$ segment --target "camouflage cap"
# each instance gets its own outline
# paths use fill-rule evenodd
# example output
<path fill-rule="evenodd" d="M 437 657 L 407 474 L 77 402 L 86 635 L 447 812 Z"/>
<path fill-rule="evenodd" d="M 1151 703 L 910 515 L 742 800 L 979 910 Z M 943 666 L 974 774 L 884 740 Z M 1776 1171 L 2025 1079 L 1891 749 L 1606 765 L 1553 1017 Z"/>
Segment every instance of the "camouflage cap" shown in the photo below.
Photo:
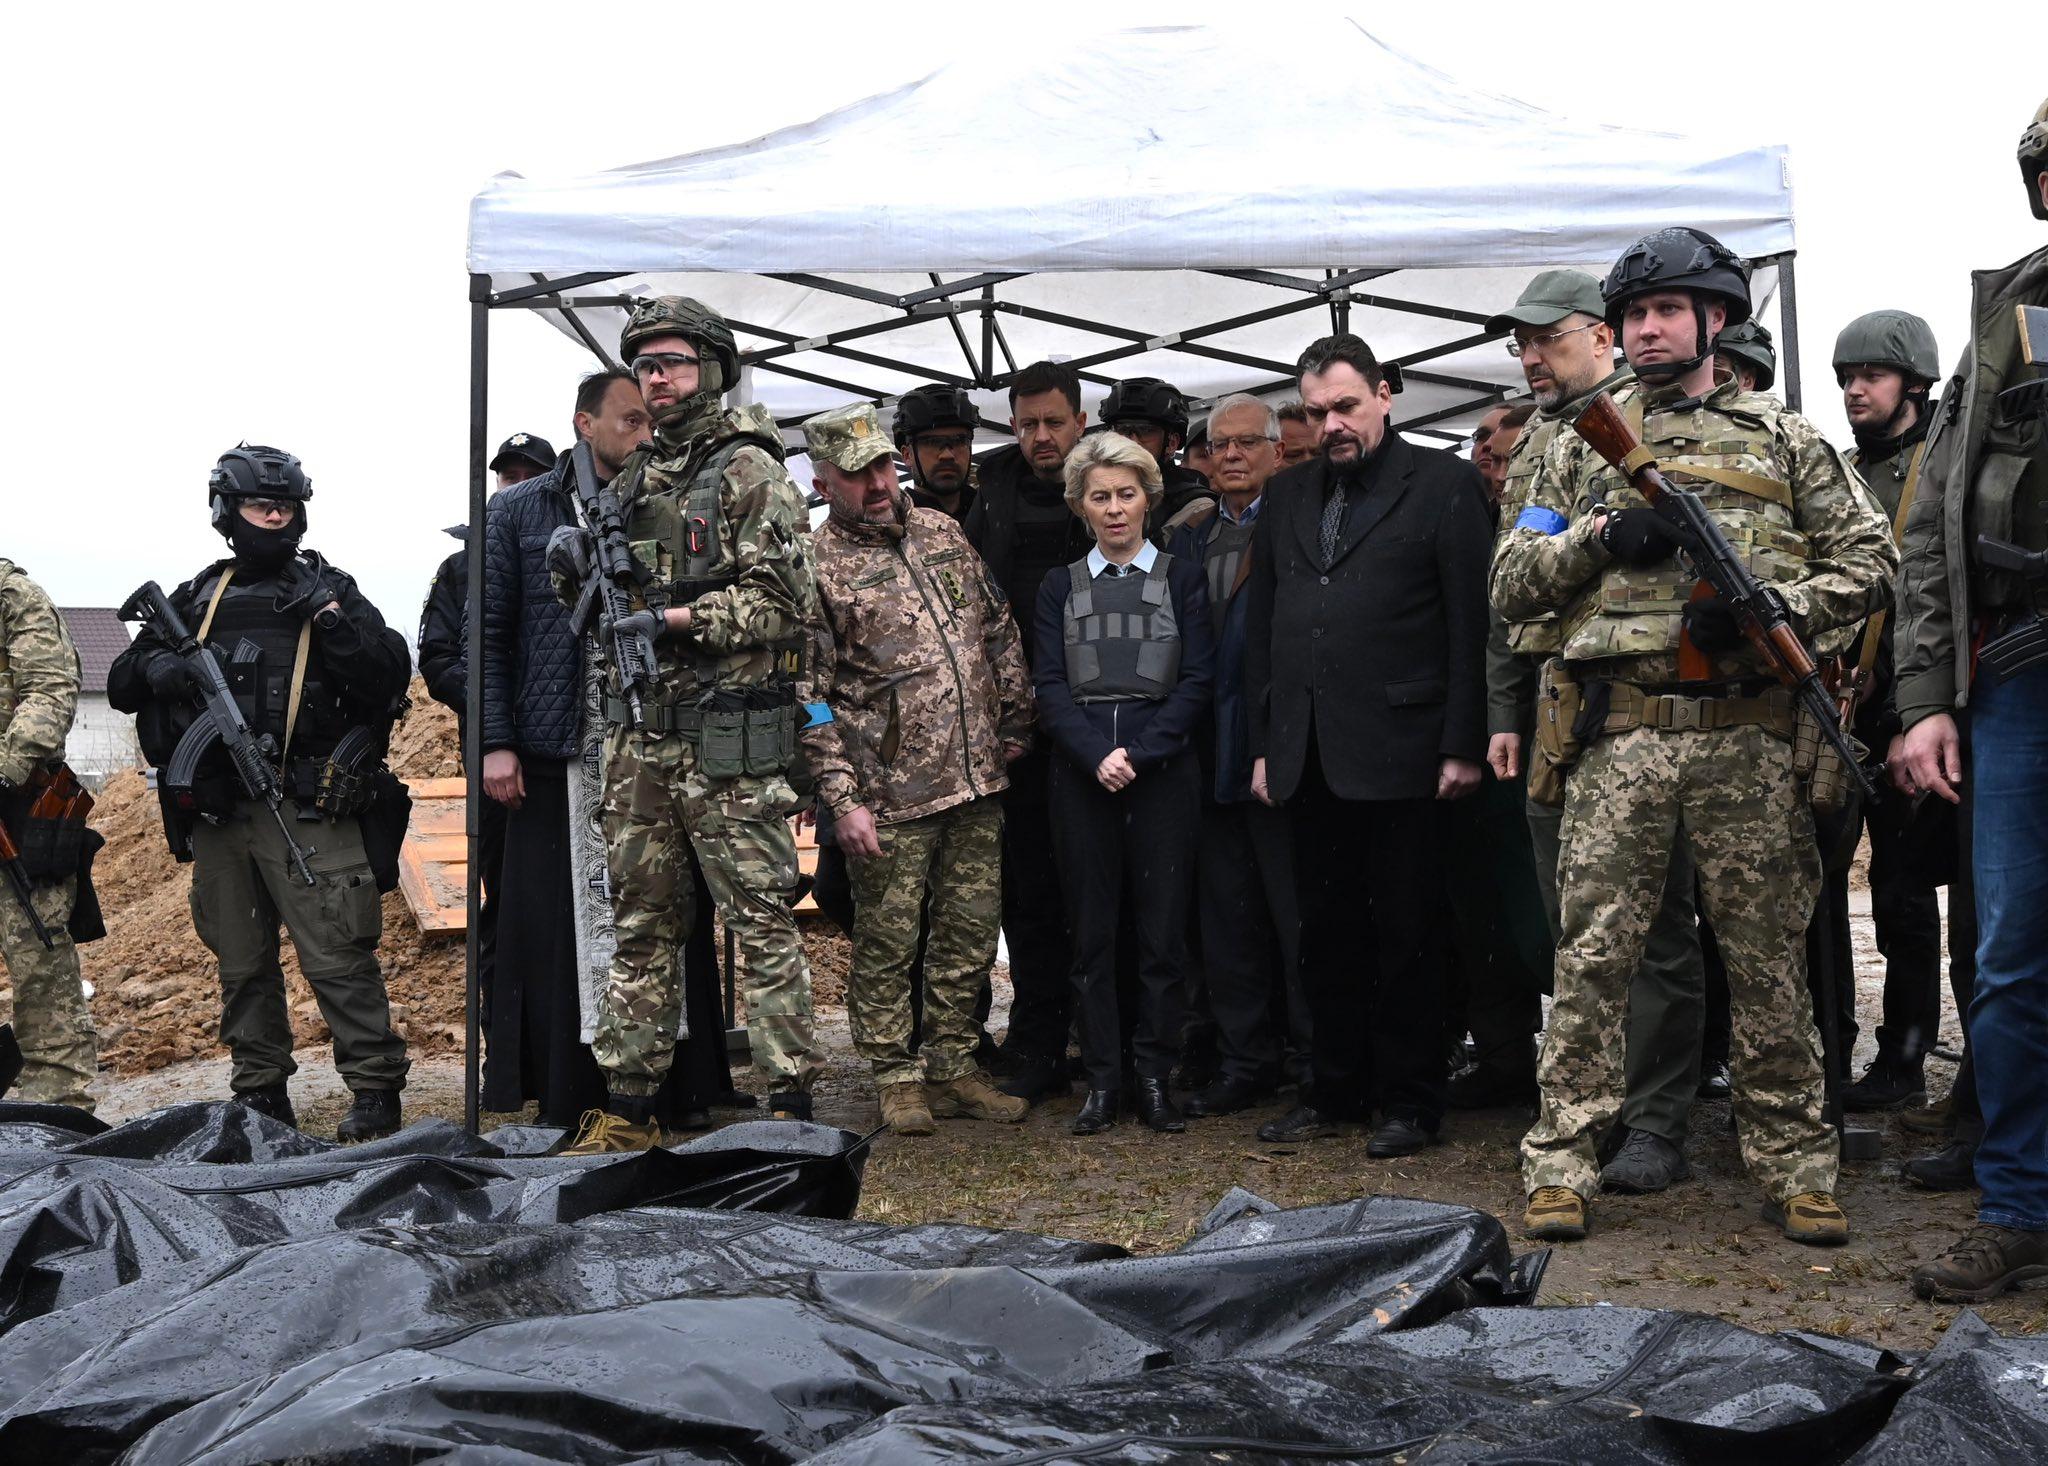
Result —
<path fill-rule="evenodd" d="M 803 424 L 808 454 L 816 461 L 828 463 L 845 472 L 858 472 L 877 460 L 894 453 L 894 445 L 882 431 L 875 408 L 868 403 L 857 403 L 818 414 Z"/>
<path fill-rule="evenodd" d="M 1537 327 L 1552 325 L 1576 313 L 1605 319 L 1605 307 L 1599 281 L 1585 272 L 1561 268 L 1540 272 L 1524 288 L 1513 307 L 1488 319 L 1486 329 L 1490 332 L 1510 332 L 1518 325 Z"/>

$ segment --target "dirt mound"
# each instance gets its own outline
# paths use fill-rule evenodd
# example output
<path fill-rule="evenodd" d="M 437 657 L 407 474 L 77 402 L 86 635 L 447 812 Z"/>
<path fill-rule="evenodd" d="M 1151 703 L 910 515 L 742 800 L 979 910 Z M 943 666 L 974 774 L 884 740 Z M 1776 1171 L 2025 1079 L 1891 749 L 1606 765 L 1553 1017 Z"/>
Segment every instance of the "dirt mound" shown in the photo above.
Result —
<path fill-rule="evenodd" d="M 91 1005 L 99 1029 L 102 1065 L 122 1075 L 151 1071 L 182 1059 L 220 1053 L 218 968 L 193 930 L 189 909 L 190 867 L 175 863 L 164 841 L 158 803 L 138 770 L 112 778 L 100 796 L 92 822 L 108 840 L 95 866 L 96 880 L 109 936 L 81 949 L 84 974 L 95 990 Z M 384 897 L 384 935 L 380 949 L 397 1025 L 417 1053 L 459 1053 L 463 1036 L 464 948 L 460 939 L 422 937 L 400 894 Z M 454 716 L 426 697 L 423 683 L 414 680 L 411 709 L 393 737 L 393 767 L 407 779 L 458 774 Z M 287 939 L 282 959 L 296 1044 L 324 1043 L 329 1035 Z"/>

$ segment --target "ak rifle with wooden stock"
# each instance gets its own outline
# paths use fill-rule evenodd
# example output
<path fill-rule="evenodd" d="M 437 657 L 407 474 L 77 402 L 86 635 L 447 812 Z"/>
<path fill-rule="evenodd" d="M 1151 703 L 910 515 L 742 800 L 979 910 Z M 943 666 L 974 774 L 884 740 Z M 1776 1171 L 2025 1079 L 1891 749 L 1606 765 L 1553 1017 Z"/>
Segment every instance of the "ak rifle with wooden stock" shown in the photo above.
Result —
<path fill-rule="evenodd" d="M 1573 422 L 1576 432 L 1635 488 L 1670 529 L 1705 586 L 1731 607 L 1741 630 L 1777 678 L 1790 689 L 1869 800 L 1878 797 L 1871 771 L 1863 766 L 1842 721 L 1842 713 L 1818 663 L 1793 626 L 1789 610 L 1776 590 L 1757 581 L 1695 493 L 1669 482 L 1609 393 L 1595 393 Z"/>

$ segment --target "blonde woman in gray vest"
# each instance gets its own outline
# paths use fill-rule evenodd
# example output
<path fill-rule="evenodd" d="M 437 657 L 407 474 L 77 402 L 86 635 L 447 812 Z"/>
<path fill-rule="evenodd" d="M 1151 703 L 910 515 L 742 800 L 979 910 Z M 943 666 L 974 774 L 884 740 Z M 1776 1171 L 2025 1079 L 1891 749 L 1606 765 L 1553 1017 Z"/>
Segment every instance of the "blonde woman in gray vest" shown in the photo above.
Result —
<path fill-rule="evenodd" d="M 1214 645 L 1201 564 L 1158 550 L 1144 535 L 1145 520 L 1164 492 L 1159 467 L 1142 447 L 1113 431 L 1082 438 L 1065 463 L 1065 498 L 1096 540 L 1088 555 L 1045 576 L 1036 606 L 1033 673 L 1041 727 L 1054 743 L 1049 795 L 1056 855 L 1070 930 L 1076 1017 L 1088 1094 L 1071 1128 L 1078 1135 L 1098 1134 L 1116 1123 L 1124 1066 L 1115 952 L 1122 900 L 1129 896 L 1139 951 L 1131 1050 L 1138 1117 L 1153 1130 L 1177 1134 L 1186 1124 L 1169 1097 L 1168 1079 L 1179 1051 L 1186 924 L 1200 807 L 1200 774 L 1191 739 L 1209 709 Z"/>

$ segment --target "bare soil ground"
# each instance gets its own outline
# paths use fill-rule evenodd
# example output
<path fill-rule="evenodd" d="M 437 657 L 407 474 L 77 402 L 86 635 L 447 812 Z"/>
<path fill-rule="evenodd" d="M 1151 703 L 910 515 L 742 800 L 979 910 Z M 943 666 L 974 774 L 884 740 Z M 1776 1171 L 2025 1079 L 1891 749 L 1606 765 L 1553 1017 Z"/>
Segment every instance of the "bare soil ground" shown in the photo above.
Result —
<path fill-rule="evenodd" d="M 1297 1147 L 1264 1146 L 1254 1133 L 1285 1101 L 1243 1115 L 1194 1123 L 1184 1136 L 1157 1136 L 1128 1124 L 1100 1138 L 1075 1139 L 1065 1129 L 1079 1098 L 1054 1101 L 1016 1127 L 948 1122 L 930 1139 L 875 1138 L 860 1214 L 896 1223 L 950 1220 L 1104 1240 L 1144 1253 L 1178 1246 L 1222 1193 L 1237 1184 L 1287 1206 L 1390 1193 L 1481 1207 L 1515 1228 L 1522 1205 L 1515 1147 L 1527 1116 L 1504 1111 L 1453 1115 L 1443 1144 L 1408 1161 L 1373 1162 L 1361 1133 Z M 1724 1103 L 1696 1107 L 1689 1156 L 1696 1177 L 1659 1197 L 1600 1197 L 1589 1240 L 1555 1250 L 1541 1301 L 1572 1304 L 1598 1300 L 1705 1312 L 1758 1329 L 1805 1328 L 1854 1335 L 1897 1348 L 1926 1348 L 1958 1312 L 1912 1300 L 1905 1276 L 1973 1218 L 1974 1194 L 1931 1195 L 1899 1180 L 1898 1163 L 1930 1145 L 1882 1116 L 1883 1160 L 1844 1167 L 1840 1193 L 1856 1233 L 1847 1247 L 1825 1252 L 1792 1245 L 1757 1217 L 1761 1199 L 1742 1172 Z M 102 1116 L 114 1122 L 180 1100 L 226 1098 L 228 1068 L 216 1041 L 217 975 L 185 912 L 189 875 L 164 850 L 153 799 L 133 774 L 110 783 L 95 819 L 111 842 L 101 861 L 101 889 L 113 934 L 83 952 L 103 1041 Z M 462 944 L 421 938 L 397 896 L 387 898 L 383 958 L 416 1062 L 405 1100 L 409 1117 L 462 1118 Z M 815 920 L 804 933 L 817 979 L 821 1031 L 834 1062 L 818 1093 L 819 1118 L 865 1134 L 879 1123 L 871 1084 L 851 1053 L 842 1005 L 846 943 Z M 328 1135 L 349 1099 L 332 1072 L 324 1026 L 287 950 L 286 967 L 301 1068 L 292 1090 L 305 1129 Z M 412 777 L 454 773 L 452 719 L 420 694 L 394 745 L 394 764 Z M 1881 996 L 1882 967 L 1861 891 L 1855 920 L 1862 1039 L 1855 1069 L 1868 1059 Z M 2048 1327 L 2048 1295 L 2036 1289 L 1978 1309 L 1994 1326 L 2013 1333 Z M 1945 1091 L 1953 1067 L 1930 1060 L 1930 1088 Z M 1946 1017 L 1943 1043 L 1958 1045 L 1953 1014 Z M 487 1128 L 521 1116 L 488 1116 Z"/>

